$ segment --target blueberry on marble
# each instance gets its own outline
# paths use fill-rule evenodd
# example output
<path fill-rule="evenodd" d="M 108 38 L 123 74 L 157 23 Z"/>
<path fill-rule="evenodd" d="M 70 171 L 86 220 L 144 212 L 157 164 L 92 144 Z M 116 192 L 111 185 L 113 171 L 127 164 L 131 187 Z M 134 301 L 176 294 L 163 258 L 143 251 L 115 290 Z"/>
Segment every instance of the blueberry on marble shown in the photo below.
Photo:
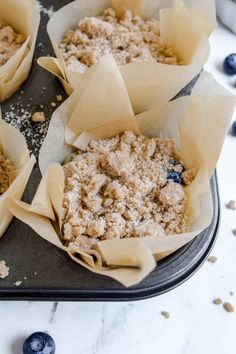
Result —
<path fill-rule="evenodd" d="M 167 176 L 167 180 L 168 179 L 174 180 L 172 181 L 179 184 L 183 184 L 183 180 L 181 176 L 181 173 L 173 171 L 169 171 L 171 172 L 168 172 Z"/>
<path fill-rule="evenodd" d="M 229 55 L 225 58 L 223 66 L 224 68 L 225 73 L 229 75 L 233 75 L 236 74 L 236 53 L 234 53 Z"/>
<path fill-rule="evenodd" d="M 52 337 L 46 333 L 42 332 L 36 332 L 31 335 L 24 341 L 23 348 L 23 354 L 55 354 L 55 343 Z"/>
<path fill-rule="evenodd" d="M 235 120 L 232 124 L 231 129 L 231 134 L 236 137 L 236 122 Z"/>

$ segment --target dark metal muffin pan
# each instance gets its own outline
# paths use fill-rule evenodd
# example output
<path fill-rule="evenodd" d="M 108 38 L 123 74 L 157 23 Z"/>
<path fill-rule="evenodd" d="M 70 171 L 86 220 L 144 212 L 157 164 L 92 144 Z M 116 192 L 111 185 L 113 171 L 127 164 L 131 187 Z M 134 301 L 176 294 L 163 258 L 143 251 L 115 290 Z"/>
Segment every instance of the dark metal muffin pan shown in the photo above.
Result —
<path fill-rule="evenodd" d="M 7 231 L 0 240 L 0 259 L 5 260 L 10 268 L 10 273 L 8 277 L 0 280 L 0 300 L 46 300 L 79 301 L 125 301 L 136 300 L 156 296 L 172 289 L 188 279 L 200 267 L 207 257 L 215 241 L 219 223 L 219 198 L 215 173 L 211 181 L 212 194 L 214 202 L 214 215 L 211 225 L 191 242 L 173 254 L 157 263 L 156 269 L 145 279 L 139 284 L 130 288 L 126 288 L 111 278 L 94 274 L 73 262 L 66 254 L 41 238 L 26 225 L 15 219 L 12 222 Z M 43 111 L 49 119 L 53 111 L 51 104 L 55 99 L 56 95 L 61 94 L 65 98 L 65 93 L 59 82 L 51 75 L 39 67 L 34 61 L 29 79 L 15 95 L 2 105 L 3 119 L 7 112 L 18 107 L 25 109 L 33 113 L 37 110 L 41 110 L 40 104 L 44 105 Z M 47 15 L 42 14 L 42 18 L 39 33 L 35 54 L 35 58 L 45 55 L 54 55 L 46 31 Z M 41 178 L 39 170 L 36 164 L 23 198 L 27 203 L 31 201 Z M 31 150 L 37 157 L 39 146 L 39 141 L 41 139 L 39 126 L 30 122 L 21 126 L 21 130 L 29 129 L 35 133 L 34 140 L 38 140 L 36 144 L 27 136 L 27 141 Z M 58 9 L 70 1 L 57 0 L 53 2 L 54 9 Z M 183 90 L 179 95 L 188 95 L 194 83 L 193 81 L 188 87 Z M 48 9 L 51 5 L 51 1 L 45 0 L 40 2 Z M 22 283 L 18 286 L 14 285 L 17 281 Z"/>

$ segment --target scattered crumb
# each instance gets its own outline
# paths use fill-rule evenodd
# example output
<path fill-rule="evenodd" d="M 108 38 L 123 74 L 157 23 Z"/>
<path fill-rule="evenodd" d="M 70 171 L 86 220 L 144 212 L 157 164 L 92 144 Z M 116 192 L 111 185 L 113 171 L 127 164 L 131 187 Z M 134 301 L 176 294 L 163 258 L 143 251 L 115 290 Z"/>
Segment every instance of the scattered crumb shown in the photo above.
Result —
<path fill-rule="evenodd" d="M 35 112 L 32 116 L 32 121 L 36 123 L 40 123 L 45 122 L 46 118 L 45 117 L 44 112 Z"/>
<path fill-rule="evenodd" d="M 44 106 L 43 103 L 42 105 L 41 103 L 40 108 L 42 108 L 43 110 Z"/>
<path fill-rule="evenodd" d="M 234 292 L 233 291 L 229 291 L 229 294 L 232 296 L 234 296 Z"/>
<path fill-rule="evenodd" d="M 213 300 L 213 303 L 217 305 L 221 305 L 222 303 L 222 299 L 221 298 L 217 298 Z"/>
<path fill-rule="evenodd" d="M 227 302 L 223 304 L 224 309 L 228 312 L 234 312 L 235 311 L 233 305 L 231 303 Z"/>
<path fill-rule="evenodd" d="M 34 274 L 36 277 L 37 273 L 37 272 L 35 272 Z"/>
<path fill-rule="evenodd" d="M 24 277 L 24 280 L 27 280 L 27 277 Z"/>
<path fill-rule="evenodd" d="M 30 153 L 37 157 L 42 144 L 45 138 L 50 120 L 46 119 L 44 123 L 38 124 L 34 123 L 32 119 L 32 115 L 35 111 L 30 111 L 31 107 L 31 104 L 22 104 L 19 100 L 20 95 L 17 102 L 13 105 L 12 103 L 9 107 L 8 110 L 3 113 L 3 117 L 4 121 L 5 121 L 13 126 L 22 133 L 26 140 Z"/>
<path fill-rule="evenodd" d="M 57 95 L 56 98 L 58 102 L 61 102 L 62 100 L 62 95 Z"/>
<path fill-rule="evenodd" d="M 216 263 L 217 259 L 218 258 L 214 256 L 210 256 L 209 258 L 208 256 L 208 262 L 212 263 Z"/>
<path fill-rule="evenodd" d="M 9 275 L 9 267 L 7 267 L 6 262 L 2 260 L 0 260 L 0 278 L 4 279 L 5 278 Z"/>
<path fill-rule="evenodd" d="M 236 236 L 236 229 L 235 229 L 233 230 L 232 231 L 233 235 Z"/>
<path fill-rule="evenodd" d="M 56 107 L 56 103 L 55 102 L 51 102 L 51 106 L 54 107 Z"/>
<path fill-rule="evenodd" d="M 234 200 L 230 200 L 226 205 L 227 208 L 232 210 L 236 210 L 236 201 Z"/>
<path fill-rule="evenodd" d="M 164 311 L 162 311 L 161 314 L 163 316 L 167 319 L 171 318 L 170 317 L 170 312 Z"/>
<path fill-rule="evenodd" d="M 18 286 L 20 286 L 22 283 L 22 281 L 15 281 L 17 282 L 13 283 L 13 285 Z"/>

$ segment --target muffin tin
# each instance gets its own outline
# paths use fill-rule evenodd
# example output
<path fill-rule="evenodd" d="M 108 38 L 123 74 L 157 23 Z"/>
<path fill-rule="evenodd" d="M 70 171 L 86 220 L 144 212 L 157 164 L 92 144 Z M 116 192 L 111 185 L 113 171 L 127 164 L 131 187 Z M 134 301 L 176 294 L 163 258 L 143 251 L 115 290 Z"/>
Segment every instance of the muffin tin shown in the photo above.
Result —
<path fill-rule="evenodd" d="M 206 258 L 215 242 L 219 221 L 219 200 L 216 175 L 214 174 L 211 183 L 214 206 L 214 215 L 211 225 L 186 246 L 158 263 L 156 269 L 144 280 L 139 284 L 130 288 L 126 288 L 117 282 L 107 277 L 96 275 L 73 262 L 66 254 L 44 240 L 26 225 L 14 219 L 7 231 L 0 241 L 0 259 L 5 260 L 10 269 L 9 277 L 0 280 L 0 299 L 23 300 L 29 299 L 34 300 L 102 301 L 123 300 L 136 300 L 158 295 L 175 287 L 190 277 L 199 268 Z M 23 118 L 20 130 L 25 134 L 30 150 L 37 156 L 40 144 L 46 131 L 46 127 L 54 109 L 50 103 L 56 102 L 56 95 L 61 95 L 66 98 L 63 88 L 54 77 L 39 67 L 34 59 L 33 67 L 29 79 L 15 95 L 2 105 L 3 118 L 10 120 L 9 112 L 13 111 L 13 120 L 16 124 L 16 114 L 24 116 L 25 111 L 31 113 L 42 110 L 49 119 L 43 126 L 32 123 L 30 119 Z M 35 58 L 45 55 L 54 55 L 46 32 L 47 14 L 42 13 L 42 18 L 35 53 Z M 27 202 L 31 202 L 41 177 L 38 166 L 35 166 L 23 198 Z M 55 10 L 71 1 L 56 0 L 54 6 Z M 192 81 L 179 95 L 189 94 L 194 83 Z M 45 0 L 40 3 L 46 8 L 50 8 L 52 2 Z M 15 282 L 21 282 L 19 286 L 15 286 Z"/>

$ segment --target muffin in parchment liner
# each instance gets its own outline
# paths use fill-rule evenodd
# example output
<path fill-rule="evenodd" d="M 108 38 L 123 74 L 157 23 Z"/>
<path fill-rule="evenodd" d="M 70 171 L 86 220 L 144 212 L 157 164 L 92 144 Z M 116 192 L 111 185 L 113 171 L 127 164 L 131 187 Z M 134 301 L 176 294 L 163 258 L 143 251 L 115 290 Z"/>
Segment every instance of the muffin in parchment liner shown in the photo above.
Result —
<path fill-rule="evenodd" d="M 113 66 L 107 71 L 107 58 L 102 58 L 97 70 L 82 96 L 75 91 L 53 114 L 48 133 L 40 152 L 39 164 L 43 177 L 31 205 L 25 203 L 15 199 L 8 199 L 9 210 L 18 218 L 30 226 L 43 238 L 66 252 L 72 259 L 93 272 L 112 277 L 126 286 L 130 286 L 138 283 L 152 271 L 156 265 L 156 259 L 160 259 L 177 250 L 191 240 L 210 224 L 213 216 L 213 209 L 210 185 L 210 179 L 217 162 L 235 105 L 235 97 L 216 83 L 214 79 L 207 73 L 203 72 L 191 96 L 186 96 L 158 106 L 158 107 L 137 115 L 132 112 L 132 106 L 119 70 L 113 59 Z M 185 187 L 187 198 L 187 206 L 190 213 L 189 224 L 189 231 L 181 234 L 158 236 L 137 237 L 98 241 L 96 249 L 87 250 L 71 245 L 67 248 L 62 240 L 63 202 L 63 193 L 65 185 L 64 173 L 61 165 L 76 147 L 85 150 L 91 139 L 110 138 L 127 130 L 137 134 L 142 134 L 148 137 L 174 138 L 186 169 L 196 168 L 197 172 L 195 177 L 191 184 Z M 104 78 L 103 90 L 99 90 L 101 77 Z"/>
<path fill-rule="evenodd" d="M 0 115 L 0 153 L 1 157 L 0 166 L 0 185 L 2 194 L 0 194 L 0 237 L 3 235 L 10 223 L 13 217 L 12 213 L 8 209 L 6 203 L 7 196 L 9 197 L 21 199 L 22 196 L 29 179 L 32 170 L 35 162 L 34 157 L 30 157 L 26 142 L 22 134 L 13 127 L 2 120 Z M 3 173 L 3 165 L 6 161 L 8 166 L 11 166 Z M 2 189 L 3 185 L 7 186 L 3 191 Z"/>
<path fill-rule="evenodd" d="M 118 65 L 125 84 L 133 107 L 136 114 L 149 109 L 164 101 L 169 101 L 200 72 L 209 55 L 210 51 L 208 37 L 216 25 L 215 14 L 215 4 L 213 0 L 203 0 L 199 1 L 189 0 L 172 2 L 172 7 L 168 8 L 170 2 L 154 0 L 142 0 L 138 1 L 120 0 L 109 1 L 105 0 L 77 0 L 67 5 L 54 14 L 50 20 L 47 29 L 57 58 L 43 57 L 38 60 L 39 64 L 57 76 L 63 84 L 67 93 L 71 94 L 75 87 L 81 95 L 96 70 L 96 64 L 91 65 L 84 73 L 73 72 L 67 67 L 59 46 L 63 38 L 69 29 L 75 28 L 80 19 L 90 16 L 98 16 L 107 8 L 112 6 L 121 17 L 125 10 L 131 10 L 133 14 L 138 14 L 144 19 L 158 18 L 160 22 L 160 40 L 162 45 L 167 48 L 171 48 L 183 65 L 168 65 L 153 61 L 128 63 L 124 65 Z"/>
<path fill-rule="evenodd" d="M 23 36 L 23 40 L 17 51 L 2 65 L 0 67 L 0 102 L 2 102 L 8 98 L 17 91 L 22 84 L 28 77 L 32 62 L 40 18 L 39 12 L 36 8 L 36 0 L 0 0 L 0 28 L 10 26 L 16 34 Z M 12 41 L 11 37 L 9 38 L 9 33 L 5 33 L 7 37 L 3 38 L 4 40 L 8 39 Z"/>

